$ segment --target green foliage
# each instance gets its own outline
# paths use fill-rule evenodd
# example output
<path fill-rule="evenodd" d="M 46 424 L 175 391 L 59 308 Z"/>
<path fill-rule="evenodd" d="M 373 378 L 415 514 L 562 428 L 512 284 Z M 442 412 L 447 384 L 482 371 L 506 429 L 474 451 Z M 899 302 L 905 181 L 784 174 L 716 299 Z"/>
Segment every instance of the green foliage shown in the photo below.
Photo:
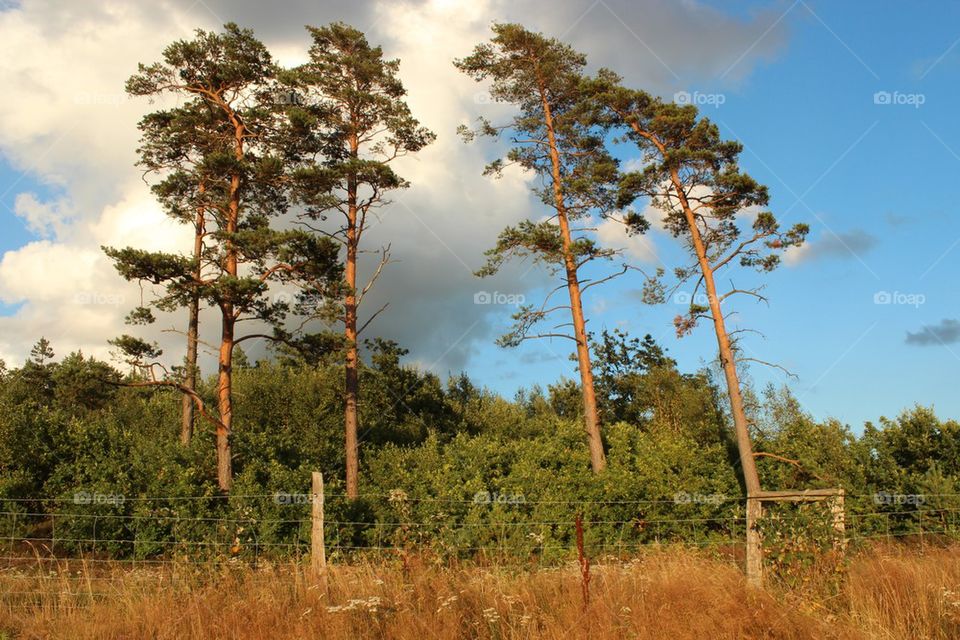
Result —
<path fill-rule="evenodd" d="M 604 68 L 597 75 L 584 83 L 583 91 L 591 96 L 588 101 L 596 116 L 623 134 L 623 140 L 633 142 L 642 154 L 643 169 L 622 175 L 616 204 L 625 207 L 639 201 L 651 205 L 663 215 L 663 224 L 675 237 L 682 238 L 691 255 L 691 264 L 674 270 L 681 283 L 695 277 L 698 289 L 702 279 L 713 274 L 734 263 L 766 273 L 777 267 L 784 250 L 802 244 L 810 228 L 800 222 L 784 232 L 772 213 L 763 209 L 769 202 L 769 190 L 741 170 L 738 159 L 743 147 L 740 142 L 723 140 L 716 124 L 699 114 L 695 106 L 666 102 L 643 91 L 623 88 L 619 75 Z M 700 317 L 709 317 L 706 308 L 692 303 L 687 315 L 676 318 L 678 336 L 690 332 Z M 759 297 L 759 289 L 734 289 L 721 296 L 719 302 L 732 294 L 745 294 Z M 751 227 L 745 231 L 739 221 L 755 210 Z M 628 224 L 635 225 L 637 221 L 630 217 Z M 699 263 L 701 253 L 706 265 Z"/>
<path fill-rule="evenodd" d="M 580 425 L 578 388 L 569 381 L 523 392 L 510 402 L 474 385 L 464 374 L 442 382 L 401 362 L 407 352 L 393 341 L 369 341 L 367 363 L 361 367 L 363 420 L 361 500 L 343 498 L 342 374 L 337 363 L 309 365 L 289 359 L 236 367 L 235 485 L 229 497 L 217 489 L 211 426 L 203 421 L 190 447 L 179 445 L 179 393 L 170 389 L 117 387 L 119 375 L 107 365 L 76 354 L 7 371 L 0 385 L 0 528 L 5 536 L 56 536 L 61 552 L 107 554 L 118 557 L 281 557 L 303 553 L 308 548 L 310 471 L 321 470 L 326 478 L 328 542 L 334 555 L 360 553 L 369 548 L 407 548 L 439 558 L 499 557 L 547 563 L 571 557 L 574 514 L 583 513 L 588 547 L 594 555 L 628 553 L 648 543 L 726 544 L 743 536 L 742 491 L 717 390 L 708 373 L 683 374 L 655 341 L 604 332 L 595 342 L 609 465 L 603 474 L 592 475 Z M 767 389 L 752 414 L 758 451 L 777 454 L 757 459 L 764 486 L 786 489 L 839 486 L 846 490 L 846 528 L 852 544 L 883 535 L 956 534 L 959 427 L 920 407 L 867 427 L 859 439 L 837 421 L 814 421 L 786 390 Z M 814 574 L 842 576 L 842 565 L 832 552 L 833 524 L 828 507 L 818 504 L 769 506 L 762 527 L 767 556 L 779 579 L 801 586 Z M 197 390 L 208 403 L 212 400 L 216 380 L 205 380 Z"/>
<path fill-rule="evenodd" d="M 477 132 L 464 128 L 459 131 L 467 142 L 478 134 L 497 137 L 508 134 L 512 145 L 503 157 L 489 163 L 484 174 L 499 176 L 506 167 L 514 164 L 537 177 L 533 191 L 541 202 L 553 211 L 547 220 L 525 220 L 500 232 L 496 246 L 485 253 L 487 261 L 477 273 L 481 278 L 497 273 L 505 262 L 516 257 L 544 265 L 552 275 L 562 274 L 561 282 L 580 279 L 576 272 L 592 261 L 612 259 L 619 252 L 603 247 L 582 231 L 574 233 L 567 228 L 569 222 L 614 214 L 619 172 L 618 161 L 606 150 L 606 128 L 582 102 L 586 96 L 581 89 L 586 58 L 565 44 L 516 24 L 494 24 L 492 40 L 477 45 L 470 56 L 454 62 L 456 67 L 478 82 L 489 81 L 492 100 L 514 105 L 518 111 L 508 123 L 495 126 L 481 117 Z M 528 337 L 541 337 L 555 334 L 533 334 L 534 328 L 555 311 L 570 308 L 550 301 L 549 296 L 542 305 L 523 306 L 513 317 L 515 327 L 498 342 L 503 346 L 516 346 Z"/>
<path fill-rule="evenodd" d="M 275 101 L 278 69 L 266 48 L 250 32 L 231 23 L 220 33 L 198 30 L 192 40 L 180 40 L 165 48 L 162 61 L 143 66 L 126 82 L 129 94 L 152 97 L 173 95 L 183 102 L 178 107 L 152 112 L 140 121 L 139 163 L 156 181 L 151 188 L 168 215 L 179 222 L 194 225 L 197 245 L 190 256 L 138 249 L 103 247 L 122 277 L 128 280 L 164 286 L 163 294 L 129 316 L 131 324 L 149 324 L 153 318 L 150 307 L 169 312 L 200 302 L 219 309 L 230 322 L 257 319 L 274 331 L 266 336 L 296 345 L 296 337 L 288 334 L 283 323 L 291 312 L 324 318 L 329 314 L 324 301 L 339 294 L 341 273 L 336 242 L 301 229 L 282 229 L 278 219 L 288 213 L 291 173 L 287 140 L 281 134 L 288 107 Z M 124 335 L 112 342 L 131 363 L 144 367 L 154 377 L 148 361 L 158 355 L 148 342 Z M 292 306 L 287 301 L 270 295 L 270 285 L 294 284 L 309 290 L 313 304 Z"/>

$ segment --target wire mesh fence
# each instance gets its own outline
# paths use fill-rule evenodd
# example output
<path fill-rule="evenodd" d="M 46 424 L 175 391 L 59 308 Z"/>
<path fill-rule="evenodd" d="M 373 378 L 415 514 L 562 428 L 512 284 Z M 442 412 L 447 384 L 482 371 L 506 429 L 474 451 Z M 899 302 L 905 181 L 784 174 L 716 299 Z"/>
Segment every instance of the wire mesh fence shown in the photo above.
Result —
<path fill-rule="evenodd" d="M 0 604 L 8 608 L 81 607 L 133 589 L 189 589 L 198 575 L 208 575 L 212 569 L 302 568 L 310 552 L 315 500 L 311 494 L 276 493 L 199 496 L 125 496 L 79 492 L 73 496 L 0 499 Z M 527 498 L 513 494 L 480 493 L 461 497 L 409 496 L 401 490 L 383 494 L 366 494 L 353 501 L 340 494 L 326 494 L 323 530 L 327 557 L 334 563 L 401 560 L 413 556 L 440 564 L 469 562 L 504 565 L 530 562 L 540 568 L 572 561 L 577 557 L 575 520 L 581 516 L 585 551 L 597 562 L 620 562 L 653 550 L 678 546 L 741 562 L 746 531 L 745 499 L 720 495 L 678 494 L 671 497 L 631 500 L 568 500 Z M 943 544 L 960 539 L 960 494 L 930 494 L 923 496 L 847 495 L 842 535 L 844 546 L 865 545 L 877 541 Z M 790 549 L 836 549 L 835 515 L 818 504 L 780 504 L 766 508 L 760 527 L 770 554 L 783 566 L 783 543 L 805 537 L 811 544 Z"/>
<path fill-rule="evenodd" d="M 414 552 L 440 558 L 555 561 L 567 559 L 574 550 L 574 520 L 579 513 L 583 519 L 586 546 L 597 556 L 630 554 L 657 544 L 723 549 L 741 546 L 745 532 L 744 499 L 719 495 L 611 501 L 546 500 L 468 496 L 462 498 L 410 497 L 398 491 L 386 494 L 364 494 L 353 502 L 338 494 L 327 495 L 324 535 L 328 555 L 333 562 L 363 555 Z M 128 497 L 85 494 L 63 497 L 0 499 L 0 558 L 4 563 L 82 558 L 90 562 L 110 561 L 140 564 L 274 561 L 301 558 L 310 553 L 311 494 L 270 494 Z M 925 495 L 922 500 L 879 500 L 875 494 L 847 496 L 844 534 L 847 541 L 914 538 L 921 541 L 956 537 L 960 528 L 960 496 L 953 494 Z M 792 505 L 767 510 L 763 526 L 798 531 L 812 528 L 827 512 L 817 506 Z"/>

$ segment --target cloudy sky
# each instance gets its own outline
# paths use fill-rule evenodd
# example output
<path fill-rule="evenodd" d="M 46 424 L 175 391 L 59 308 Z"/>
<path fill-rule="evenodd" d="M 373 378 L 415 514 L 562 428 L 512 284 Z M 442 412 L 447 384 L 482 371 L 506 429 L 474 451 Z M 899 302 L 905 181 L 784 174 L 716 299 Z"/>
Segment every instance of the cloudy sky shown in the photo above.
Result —
<path fill-rule="evenodd" d="M 812 239 L 768 279 L 769 306 L 739 302 L 736 324 L 763 332 L 743 343 L 748 356 L 783 364 L 798 376 L 752 367 L 754 384 L 788 384 L 817 417 L 835 416 L 859 429 L 865 421 L 921 402 L 952 418 L 960 414 L 955 378 L 960 361 L 960 310 L 955 281 L 960 259 L 960 229 L 949 188 L 960 169 L 960 131 L 955 114 L 960 88 L 960 5 L 937 2 L 875 2 L 867 13 L 855 4 L 805 0 L 774 2 L 559 0 L 550 3 L 500 0 L 358 1 L 347 2 L 227 0 L 0 0 L 0 303 L 0 358 L 18 365 L 40 335 L 49 338 L 60 355 L 76 349 L 108 359 L 107 339 L 123 331 L 123 316 L 139 300 L 140 289 L 122 282 L 99 250 L 101 245 L 183 248 L 187 231 L 165 221 L 135 166 L 136 122 L 152 105 L 123 95 L 123 83 L 139 63 L 157 60 L 165 44 L 231 20 L 253 29 L 282 63 L 302 62 L 308 42 L 303 26 L 347 20 L 399 60 L 412 111 L 437 134 L 437 142 L 401 167 L 414 186 L 398 197 L 369 236 L 370 246 L 391 242 L 395 261 L 381 280 L 369 308 L 391 303 L 369 332 L 395 339 L 411 350 L 410 362 L 444 375 L 467 369 L 476 380 L 502 393 L 576 374 L 566 342 L 538 342 L 505 352 L 492 343 L 506 328 L 517 295 L 536 301 L 547 283 L 544 273 L 516 264 L 492 280 L 478 280 L 472 275 L 502 226 L 545 213 L 528 195 L 529 177 L 514 173 L 497 182 L 481 176 L 482 167 L 499 152 L 496 143 L 464 145 L 453 132 L 480 114 L 493 119 L 509 117 L 509 108 L 486 101 L 483 87 L 460 75 L 450 63 L 487 37 L 492 21 L 516 21 L 568 42 L 588 55 L 591 69 L 611 66 L 633 85 L 670 98 L 693 101 L 730 137 L 744 142 L 743 166 L 771 189 L 771 209 L 786 223 L 810 223 Z M 709 362 L 716 347 L 708 327 L 678 341 L 670 320 L 684 308 L 684 293 L 656 308 L 641 304 L 638 281 L 625 278 L 591 291 L 586 303 L 591 330 L 620 327 L 635 335 L 653 334 L 688 371 Z M 614 228 L 600 228 L 600 238 L 646 268 L 677 266 L 682 257 L 672 239 L 655 229 L 643 238 L 626 239 Z M 170 330 L 156 335 L 173 359 L 179 358 L 181 338 Z M 483 291 L 492 295 L 506 304 L 475 304 Z M 627 163 L 636 155 L 624 146 L 616 152 Z M 180 329 L 164 320 L 157 329 Z"/>

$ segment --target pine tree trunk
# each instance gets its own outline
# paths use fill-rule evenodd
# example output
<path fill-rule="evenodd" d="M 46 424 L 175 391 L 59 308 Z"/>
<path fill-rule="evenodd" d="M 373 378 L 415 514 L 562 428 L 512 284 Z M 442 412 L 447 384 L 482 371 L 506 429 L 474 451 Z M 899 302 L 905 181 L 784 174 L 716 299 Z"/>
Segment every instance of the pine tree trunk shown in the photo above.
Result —
<path fill-rule="evenodd" d="M 230 300 L 220 304 L 222 313 L 221 336 L 218 363 L 218 385 L 217 390 L 218 410 L 220 422 L 218 426 L 216 439 L 218 484 L 221 490 L 229 491 L 232 485 L 232 454 L 231 447 L 232 425 L 232 360 L 235 335 L 236 318 L 234 312 L 234 305 Z M 230 217 L 227 222 L 227 234 L 236 233 L 239 210 L 239 175 L 232 178 L 231 192 L 237 195 L 230 200 Z M 225 272 L 230 276 L 235 278 L 238 272 L 237 251 L 232 241 L 228 239 L 226 243 L 226 257 Z"/>
<path fill-rule="evenodd" d="M 234 344 L 234 324 L 232 304 L 224 304 L 223 309 L 222 334 L 219 358 L 218 387 L 217 392 L 219 419 L 221 423 L 217 426 L 216 441 L 218 486 L 223 491 L 230 491 L 232 484 L 232 454 L 231 449 L 232 421 L 232 352 Z"/>
<path fill-rule="evenodd" d="M 346 343 L 345 366 L 345 451 L 346 473 L 346 493 L 348 498 L 356 498 L 358 494 L 359 461 L 358 456 L 358 365 L 356 287 L 356 262 L 357 252 L 355 227 L 351 224 L 348 231 L 347 258 L 345 268 L 345 277 L 348 291 L 345 297 L 345 335 Z"/>
<path fill-rule="evenodd" d="M 357 225 L 358 210 L 357 205 L 357 179 L 352 174 L 348 179 L 347 192 L 348 202 L 347 213 L 345 277 L 347 289 L 344 301 L 344 316 L 346 348 L 345 361 L 345 415 L 345 453 L 346 493 L 348 498 L 353 499 L 359 496 L 358 411 L 358 396 L 359 390 L 358 367 L 356 274 L 359 232 Z M 354 133 L 349 139 L 351 156 L 357 159 L 359 151 L 358 139 Z"/>
<path fill-rule="evenodd" d="M 221 340 L 218 362 L 218 380 L 217 395 L 219 419 L 216 440 L 218 485 L 222 491 L 229 491 L 232 486 L 233 471 L 232 466 L 232 362 L 235 334 L 236 315 L 233 301 L 227 299 L 220 304 L 222 318 L 221 331 Z M 235 279 L 238 274 L 238 253 L 231 236 L 237 232 L 239 223 L 241 175 L 235 174 L 231 178 L 229 194 L 229 206 L 225 231 L 228 237 L 225 242 L 225 258 L 224 271 L 227 276 Z M 244 148 L 243 144 L 245 131 L 243 124 L 234 118 L 232 121 L 235 127 L 235 155 L 238 160 L 243 160 Z"/>
<path fill-rule="evenodd" d="M 601 437 L 596 398 L 582 304 L 577 265 L 572 252 L 572 240 L 563 195 L 560 168 L 560 162 L 550 105 L 545 93 L 541 88 L 541 97 L 549 143 L 552 171 L 554 197 L 563 245 L 565 274 L 570 301 L 583 399 L 585 429 L 588 439 L 592 470 L 596 473 L 601 472 L 607 465 Z"/>
<path fill-rule="evenodd" d="M 722 312 L 715 284 L 714 273 L 709 262 L 695 216 L 686 198 L 679 175 L 675 169 L 671 173 L 671 180 L 685 215 L 694 248 L 701 270 L 708 298 L 719 350 L 720 363 L 724 373 L 734 425 L 742 472 L 748 497 L 755 496 L 761 489 L 750 438 L 748 424 L 733 350 Z"/>
<path fill-rule="evenodd" d="M 196 296 L 190 301 L 187 337 L 187 347 L 184 386 L 191 390 L 195 390 L 197 377 L 197 355 L 199 308 L 199 300 Z M 192 396 L 183 393 L 182 402 L 182 418 L 180 436 L 181 443 L 185 446 L 190 444 L 193 435 L 194 413 L 194 402 Z"/>
<path fill-rule="evenodd" d="M 195 290 L 190 300 L 187 336 L 186 366 L 184 386 L 192 391 L 196 389 L 196 384 L 198 375 L 197 366 L 199 318 L 199 308 L 200 302 L 199 295 Z M 193 256 L 193 277 L 196 288 L 202 276 L 202 263 L 203 239 L 205 228 L 205 213 L 202 207 L 198 209 L 195 224 L 195 242 Z M 194 405 L 193 398 L 184 393 L 182 400 L 182 418 L 180 440 L 184 446 L 189 445 L 192 439 L 194 422 Z M 197 189 L 201 195 L 205 192 L 205 187 L 202 182 Z"/>

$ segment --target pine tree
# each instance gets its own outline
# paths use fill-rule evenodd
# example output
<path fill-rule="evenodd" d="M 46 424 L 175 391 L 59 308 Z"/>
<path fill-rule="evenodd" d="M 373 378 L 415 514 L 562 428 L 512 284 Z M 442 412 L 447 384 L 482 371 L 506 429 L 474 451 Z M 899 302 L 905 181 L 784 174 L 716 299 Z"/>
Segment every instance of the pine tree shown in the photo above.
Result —
<path fill-rule="evenodd" d="M 698 114 L 696 107 L 665 102 L 642 91 L 623 88 L 617 75 L 604 69 L 590 85 L 597 106 L 643 152 L 644 170 L 629 173 L 622 178 L 619 205 L 624 206 L 645 197 L 662 213 L 665 227 L 685 245 L 691 256 L 691 264 L 675 270 L 680 283 L 692 279 L 696 282 L 687 313 L 674 319 L 678 336 L 692 331 L 700 319 L 708 319 L 713 325 L 733 418 L 742 471 L 748 497 L 759 493 L 760 487 L 737 365 L 749 359 L 738 357 L 735 342 L 721 306 L 733 295 L 746 295 L 762 300 L 761 287 L 718 290 L 717 275 L 737 264 L 767 273 L 777 267 L 784 249 L 802 244 L 809 227 L 801 223 L 783 232 L 772 212 L 762 210 L 769 201 L 767 189 L 741 170 L 737 162 L 743 146 L 737 142 L 723 140 L 716 125 Z M 745 236 L 741 221 L 749 211 L 757 211 Z M 707 307 L 697 303 L 701 284 L 705 288 Z"/>
<path fill-rule="evenodd" d="M 201 414 L 216 426 L 217 480 L 221 490 L 229 490 L 233 476 L 233 404 L 232 381 L 234 348 L 250 339 L 290 340 L 283 323 L 293 309 L 289 300 L 269 296 L 270 284 L 295 283 L 323 296 L 338 286 L 341 276 L 335 243 L 302 230 L 279 229 L 271 224 L 288 211 L 289 166 L 282 152 L 286 142 L 273 134 L 288 107 L 277 97 L 276 66 L 266 48 L 249 31 L 227 23 L 222 34 L 197 30 L 195 39 L 177 41 L 165 49 L 162 62 L 141 66 L 127 84 L 129 94 L 145 96 L 176 95 L 192 102 L 186 107 L 197 120 L 194 128 L 185 127 L 189 115 L 182 111 L 161 116 L 175 118 L 171 129 L 151 142 L 166 143 L 174 156 L 188 148 L 199 153 L 199 162 L 190 170 L 174 170 L 158 191 L 168 213 L 181 220 L 202 215 L 206 243 L 200 250 L 200 264 L 191 256 L 134 249 L 105 249 L 124 278 L 167 287 L 159 308 L 164 310 L 187 305 L 195 296 L 220 312 L 221 323 L 215 415 L 206 408 L 197 392 L 167 375 L 159 363 L 149 361 L 159 355 L 158 350 L 138 338 L 124 336 L 113 342 L 149 373 L 148 379 L 137 385 L 169 385 L 190 396 Z M 251 320 L 273 328 L 272 333 L 258 332 L 237 335 L 238 322 Z M 137 310 L 133 319 L 147 318 L 147 312 Z"/>
<path fill-rule="evenodd" d="M 41 337 L 35 345 L 31 348 L 30 355 L 30 361 L 41 367 L 45 365 L 46 361 L 51 360 L 55 355 L 50 343 L 45 337 Z"/>
<path fill-rule="evenodd" d="M 458 68 L 478 81 L 491 80 L 491 99 L 515 105 L 520 111 L 507 126 L 495 126 L 481 118 L 480 133 L 495 136 L 507 131 L 514 145 L 505 158 L 496 160 L 487 167 L 487 173 L 497 175 L 510 163 L 536 174 L 542 187 L 534 190 L 543 203 L 554 211 L 547 221 L 526 220 L 501 232 L 496 247 L 487 252 L 487 263 L 478 273 L 481 277 L 495 274 L 510 257 L 530 257 L 560 276 L 569 298 L 569 305 L 551 303 L 549 295 L 541 306 L 523 306 L 515 316 L 515 329 L 500 339 L 500 345 L 515 346 L 530 337 L 564 337 L 575 341 L 585 420 L 593 471 L 598 472 L 606 467 L 582 299 L 582 291 L 609 278 L 586 283 L 579 273 L 592 260 L 612 258 L 617 252 L 599 246 L 572 225 L 579 220 L 589 220 L 592 214 L 606 215 L 612 211 L 619 166 L 604 148 L 604 130 L 589 118 L 590 112 L 582 108 L 581 81 L 586 58 L 568 46 L 514 24 L 494 24 L 492 41 L 476 46 L 471 56 L 455 62 Z M 570 312 L 573 335 L 552 330 L 534 334 L 535 327 L 557 310 Z M 476 134 L 463 127 L 460 131 L 468 141 Z"/>
<path fill-rule="evenodd" d="M 369 292 L 389 260 L 389 245 L 379 249 L 380 259 L 367 282 L 358 287 L 357 275 L 363 237 L 373 213 L 381 214 L 390 192 L 409 187 L 409 183 L 391 169 L 393 160 L 418 151 L 435 139 L 433 134 L 418 123 L 404 100 L 405 90 L 398 76 L 399 60 L 384 60 L 381 48 L 370 45 L 363 33 L 341 22 L 318 28 L 308 27 L 313 39 L 309 62 L 295 70 L 289 79 L 297 92 L 299 107 L 291 108 L 292 136 L 302 155 L 302 163 L 294 177 L 296 198 L 307 207 L 304 220 L 308 227 L 321 232 L 343 245 L 345 256 L 343 311 L 345 362 L 345 422 L 346 494 L 352 498 L 358 496 L 358 427 L 359 367 L 358 340 L 362 332 L 385 307 L 378 309 L 358 328 L 358 311 L 365 295 Z M 338 221 L 332 229 L 322 224 L 332 213 Z"/>
<path fill-rule="evenodd" d="M 197 363 L 201 296 L 198 284 L 202 280 L 207 220 L 204 198 L 210 168 L 206 163 L 223 144 L 223 137 L 230 132 L 216 116 L 216 112 L 203 98 L 193 98 L 180 107 L 148 113 L 140 122 L 141 140 L 139 165 L 149 173 L 162 178 L 150 187 L 168 214 L 179 222 L 193 226 L 194 237 L 190 278 L 168 283 L 166 295 L 152 302 L 152 306 L 167 310 L 185 306 L 188 310 L 186 338 L 187 348 L 181 379 L 185 389 L 195 390 L 199 372 Z M 192 438 L 194 423 L 194 400 L 185 392 L 182 399 L 180 440 L 186 446 Z M 150 307 L 141 306 L 128 317 L 128 324 L 152 324 L 155 320 Z"/>

